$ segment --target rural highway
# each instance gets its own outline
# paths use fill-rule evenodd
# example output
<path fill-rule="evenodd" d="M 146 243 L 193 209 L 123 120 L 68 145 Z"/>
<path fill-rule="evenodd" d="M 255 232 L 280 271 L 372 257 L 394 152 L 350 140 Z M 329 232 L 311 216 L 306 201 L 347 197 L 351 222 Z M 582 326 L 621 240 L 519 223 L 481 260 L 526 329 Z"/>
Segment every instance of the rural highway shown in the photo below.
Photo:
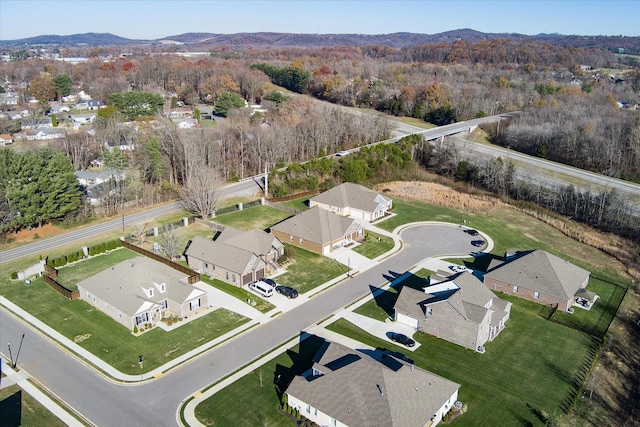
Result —
<path fill-rule="evenodd" d="M 458 227 L 430 225 L 407 228 L 401 235 L 404 242 L 402 250 L 368 270 L 347 279 L 310 299 L 302 305 L 211 350 L 154 380 L 136 384 L 120 384 L 105 378 L 57 345 L 0 308 L 0 343 L 19 343 L 21 335 L 26 333 L 18 364 L 20 368 L 38 381 L 95 425 L 102 427 L 141 426 L 177 426 L 177 412 L 182 402 L 199 390 L 215 382 L 283 343 L 297 336 L 304 330 L 405 272 L 425 258 L 438 255 L 465 254 L 477 249 L 470 244 L 469 236 Z M 267 372 L 266 383 L 272 381 Z"/>

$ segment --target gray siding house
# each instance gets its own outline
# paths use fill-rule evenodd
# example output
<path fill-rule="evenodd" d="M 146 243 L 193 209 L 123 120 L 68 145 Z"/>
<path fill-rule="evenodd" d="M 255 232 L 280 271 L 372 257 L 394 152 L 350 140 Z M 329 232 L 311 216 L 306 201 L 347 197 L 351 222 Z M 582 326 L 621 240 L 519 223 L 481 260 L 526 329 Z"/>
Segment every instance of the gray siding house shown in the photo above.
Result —
<path fill-rule="evenodd" d="M 147 325 L 154 326 L 165 314 L 172 314 L 182 317 L 187 317 L 208 308 L 208 298 L 205 292 L 188 284 L 186 275 L 170 267 L 145 257 L 138 257 L 122 262 L 82 281 L 77 284 L 81 298 L 132 331 L 136 326 L 138 330 Z"/>
<path fill-rule="evenodd" d="M 426 287 L 422 291 L 407 287 L 403 287 L 394 307 L 396 321 L 432 335 L 476 351 L 483 351 L 484 343 L 494 340 L 504 328 L 506 323 L 510 316 L 511 303 L 497 297 L 483 285 L 483 283 L 469 272 L 465 272 L 455 276 L 452 280 Z"/>

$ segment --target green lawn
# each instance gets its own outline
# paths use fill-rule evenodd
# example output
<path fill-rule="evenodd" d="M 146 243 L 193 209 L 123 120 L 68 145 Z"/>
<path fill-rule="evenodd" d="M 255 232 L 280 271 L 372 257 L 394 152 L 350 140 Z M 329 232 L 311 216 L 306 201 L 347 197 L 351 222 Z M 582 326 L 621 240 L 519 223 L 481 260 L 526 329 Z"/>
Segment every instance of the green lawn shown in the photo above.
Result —
<path fill-rule="evenodd" d="M 279 411 L 280 395 L 276 381 L 276 375 L 280 375 L 283 383 L 287 383 L 297 374 L 303 373 L 310 365 L 310 361 L 319 348 L 320 341 L 312 337 L 263 365 L 235 382 L 198 405 L 195 411 L 196 416 L 200 422 L 206 425 L 246 427 L 263 426 L 292 426 L 296 425 L 295 421 Z"/>
<path fill-rule="evenodd" d="M 301 293 L 304 293 L 338 276 L 347 272 L 347 267 L 329 258 L 299 248 L 286 245 L 290 250 L 294 251 L 293 262 L 285 266 L 287 273 L 277 277 L 276 281 L 280 284 L 293 287 Z"/>
<path fill-rule="evenodd" d="M 571 397 L 579 385 L 581 364 L 589 362 L 589 355 L 598 343 L 586 335 L 531 314 L 514 306 L 507 327 L 495 341 L 486 345 L 487 351 L 482 355 L 423 333 L 416 333 L 413 338 L 423 344 L 413 353 L 370 335 L 344 319 L 330 325 L 329 329 L 375 347 L 391 348 L 408 354 L 418 366 L 461 384 L 459 399 L 468 405 L 468 411 L 454 421 L 454 425 L 462 426 L 525 425 L 544 425 L 536 415 L 542 411 L 557 417 L 563 414 Z"/>
<path fill-rule="evenodd" d="M 124 373 L 134 374 L 149 371 L 245 323 L 248 319 L 223 309 L 219 309 L 169 332 L 156 328 L 137 337 L 133 336 L 127 329 L 82 300 L 68 300 L 47 285 L 42 278 L 34 279 L 28 287 L 21 281 L 10 281 L 3 277 L 0 281 L 0 292 L 3 296 L 48 325 Z M 123 260 L 138 255 L 126 249 L 119 249 L 107 255 L 101 255 L 67 268 L 60 268 L 58 277 L 61 283 L 68 286 L 75 281 L 79 281 Z M 143 371 L 137 364 L 137 357 L 140 353 L 146 357 Z"/>
<path fill-rule="evenodd" d="M 256 304 L 254 307 L 255 308 L 263 313 L 267 313 L 276 307 L 256 294 L 245 289 L 216 279 L 212 280 L 205 276 L 201 276 L 202 281 L 244 302 L 248 301 L 250 299 L 254 300 Z"/>
<path fill-rule="evenodd" d="M 309 208 L 307 202 L 308 201 L 310 197 L 309 196 L 287 201 L 283 202 L 279 202 L 279 204 L 295 209 L 302 211 L 308 210 Z"/>
<path fill-rule="evenodd" d="M 256 206 L 244 210 L 217 216 L 211 220 L 222 225 L 227 225 L 246 230 L 255 229 L 259 229 L 263 230 L 293 215 L 284 211 L 267 206 Z"/>
<path fill-rule="evenodd" d="M 0 424 L 8 426 L 41 426 L 62 427 L 66 425 L 38 402 L 25 392 L 16 384 L 0 389 L 0 420 Z"/>
<path fill-rule="evenodd" d="M 353 251 L 362 255 L 370 259 L 373 259 L 393 249 L 394 245 L 394 241 L 389 237 L 378 234 L 370 231 L 366 231 L 366 236 L 364 242 L 352 249 Z"/>

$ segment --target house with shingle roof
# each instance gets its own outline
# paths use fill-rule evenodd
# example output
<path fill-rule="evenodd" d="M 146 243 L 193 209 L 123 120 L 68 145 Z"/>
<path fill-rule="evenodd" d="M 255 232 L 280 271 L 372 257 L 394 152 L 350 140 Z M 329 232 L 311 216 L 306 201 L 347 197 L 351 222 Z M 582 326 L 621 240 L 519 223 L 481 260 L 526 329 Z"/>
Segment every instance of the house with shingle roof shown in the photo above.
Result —
<path fill-rule="evenodd" d="M 226 226 L 222 232 L 216 237 L 215 241 L 226 243 L 252 252 L 256 254 L 265 261 L 268 270 L 278 268 L 277 263 L 278 259 L 284 255 L 284 244 L 275 236 L 262 230 L 255 229 L 249 230 L 242 230 L 234 227 Z"/>
<path fill-rule="evenodd" d="M 300 376 L 296 376 L 285 390 L 288 405 L 299 410 L 300 415 L 320 426 L 348 426 L 387 427 L 392 426 L 413 427 L 436 426 L 451 409 L 457 400 L 460 385 L 437 375 L 390 356 L 378 359 L 351 349 L 335 342 L 325 341 L 314 358 L 312 367 Z"/>
<path fill-rule="evenodd" d="M 318 206 L 324 209 L 337 214 L 371 222 L 385 216 L 392 207 L 392 200 L 380 194 L 361 185 L 349 182 L 345 182 L 308 200 L 310 207 Z"/>
<path fill-rule="evenodd" d="M 154 325 L 164 316 L 169 313 L 185 318 L 208 308 L 208 298 L 207 293 L 189 284 L 185 274 L 165 265 L 145 257 L 136 257 L 124 261 L 78 283 L 77 287 L 81 298 L 130 330 L 140 329 L 146 325 Z"/>
<path fill-rule="evenodd" d="M 273 226 L 270 231 L 283 242 L 302 248 L 321 255 L 326 255 L 332 252 L 334 248 L 343 247 L 363 240 L 365 235 L 363 225 L 356 220 L 339 215 L 316 206 Z"/>
<path fill-rule="evenodd" d="M 212 279 L 217 279 L 238 286 L 242 286 L 265 277 L 266 271 L 266 264 L 264 260 L 251 250 L 241 248 L 223 241 L 213 241 L 197 235 L 189 244 L 184 254 L 187 260 L 189 267 L 203 274 L 207 274 Z"/>
<path fill-rule="evenodd" d="M 496 266 L 492 266 L 484 276 L 484 285 L 492 290 L 502 292 L 542 304 L 553 306 L 557 305 L 557 309 L 567 311 L 573 304 L 577 292 L 587 286 L 590 276 L 590 272 L 543 250 L 536 250 L 532 251 L 520 252 L 511 257 L 507 257 L 503 262 Z"/>
<path fill-rule="evenodd" d="M 510 316 L 511 303 L 499 298 L 483 285 L 482 281 L 469 272 L 463 272 L 449 280 L 425 287 L 424 290 L 417 290 L 406 286 L 402 288 L 394 307 L 395 319 L 398 322 L 464 347 L 477 351 L 482 351 L 482 346 L 488 342 L 494 340 L 503 329 Z"/>

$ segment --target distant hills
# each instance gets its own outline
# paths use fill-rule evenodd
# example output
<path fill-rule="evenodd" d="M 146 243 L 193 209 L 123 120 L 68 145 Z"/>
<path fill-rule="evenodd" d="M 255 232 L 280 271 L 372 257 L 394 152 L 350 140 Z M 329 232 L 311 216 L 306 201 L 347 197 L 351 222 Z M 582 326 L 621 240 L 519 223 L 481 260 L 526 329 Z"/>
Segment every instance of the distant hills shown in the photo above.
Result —
<path fill-rule="evenodd" d="M 364 46 L 377 45 L 400 48 L 425 44 L 448 43 L 460 40 L 475 42 L 484 40 L 503 39 L 537 41 L 559 46 L 605 49 L 616 51 L 620 48 L 624 48 L 626 53 L 640 53 L 640 37 L 610 36 L 586 36 L 551 34 L 526 35 L 514 33 L 485 33 L 471 29 L 459 29 L 435 34 L 399 33 L 370 35 L 360 34 L 308 34 L 274 33 L 269 32 L 225 34 L 207 33 L 186 33 L 153 40 L 139 40 L 129 39 L 108 33 L 88 33 L 68 35 L 44 35 L 16 40 L 0 40 L 0 46 L 45 45 L 68 46 L 97 46 L 182 45 L 185 50 L 210 49 L 223 46 L 242 48 L 278 47 Z"/>

